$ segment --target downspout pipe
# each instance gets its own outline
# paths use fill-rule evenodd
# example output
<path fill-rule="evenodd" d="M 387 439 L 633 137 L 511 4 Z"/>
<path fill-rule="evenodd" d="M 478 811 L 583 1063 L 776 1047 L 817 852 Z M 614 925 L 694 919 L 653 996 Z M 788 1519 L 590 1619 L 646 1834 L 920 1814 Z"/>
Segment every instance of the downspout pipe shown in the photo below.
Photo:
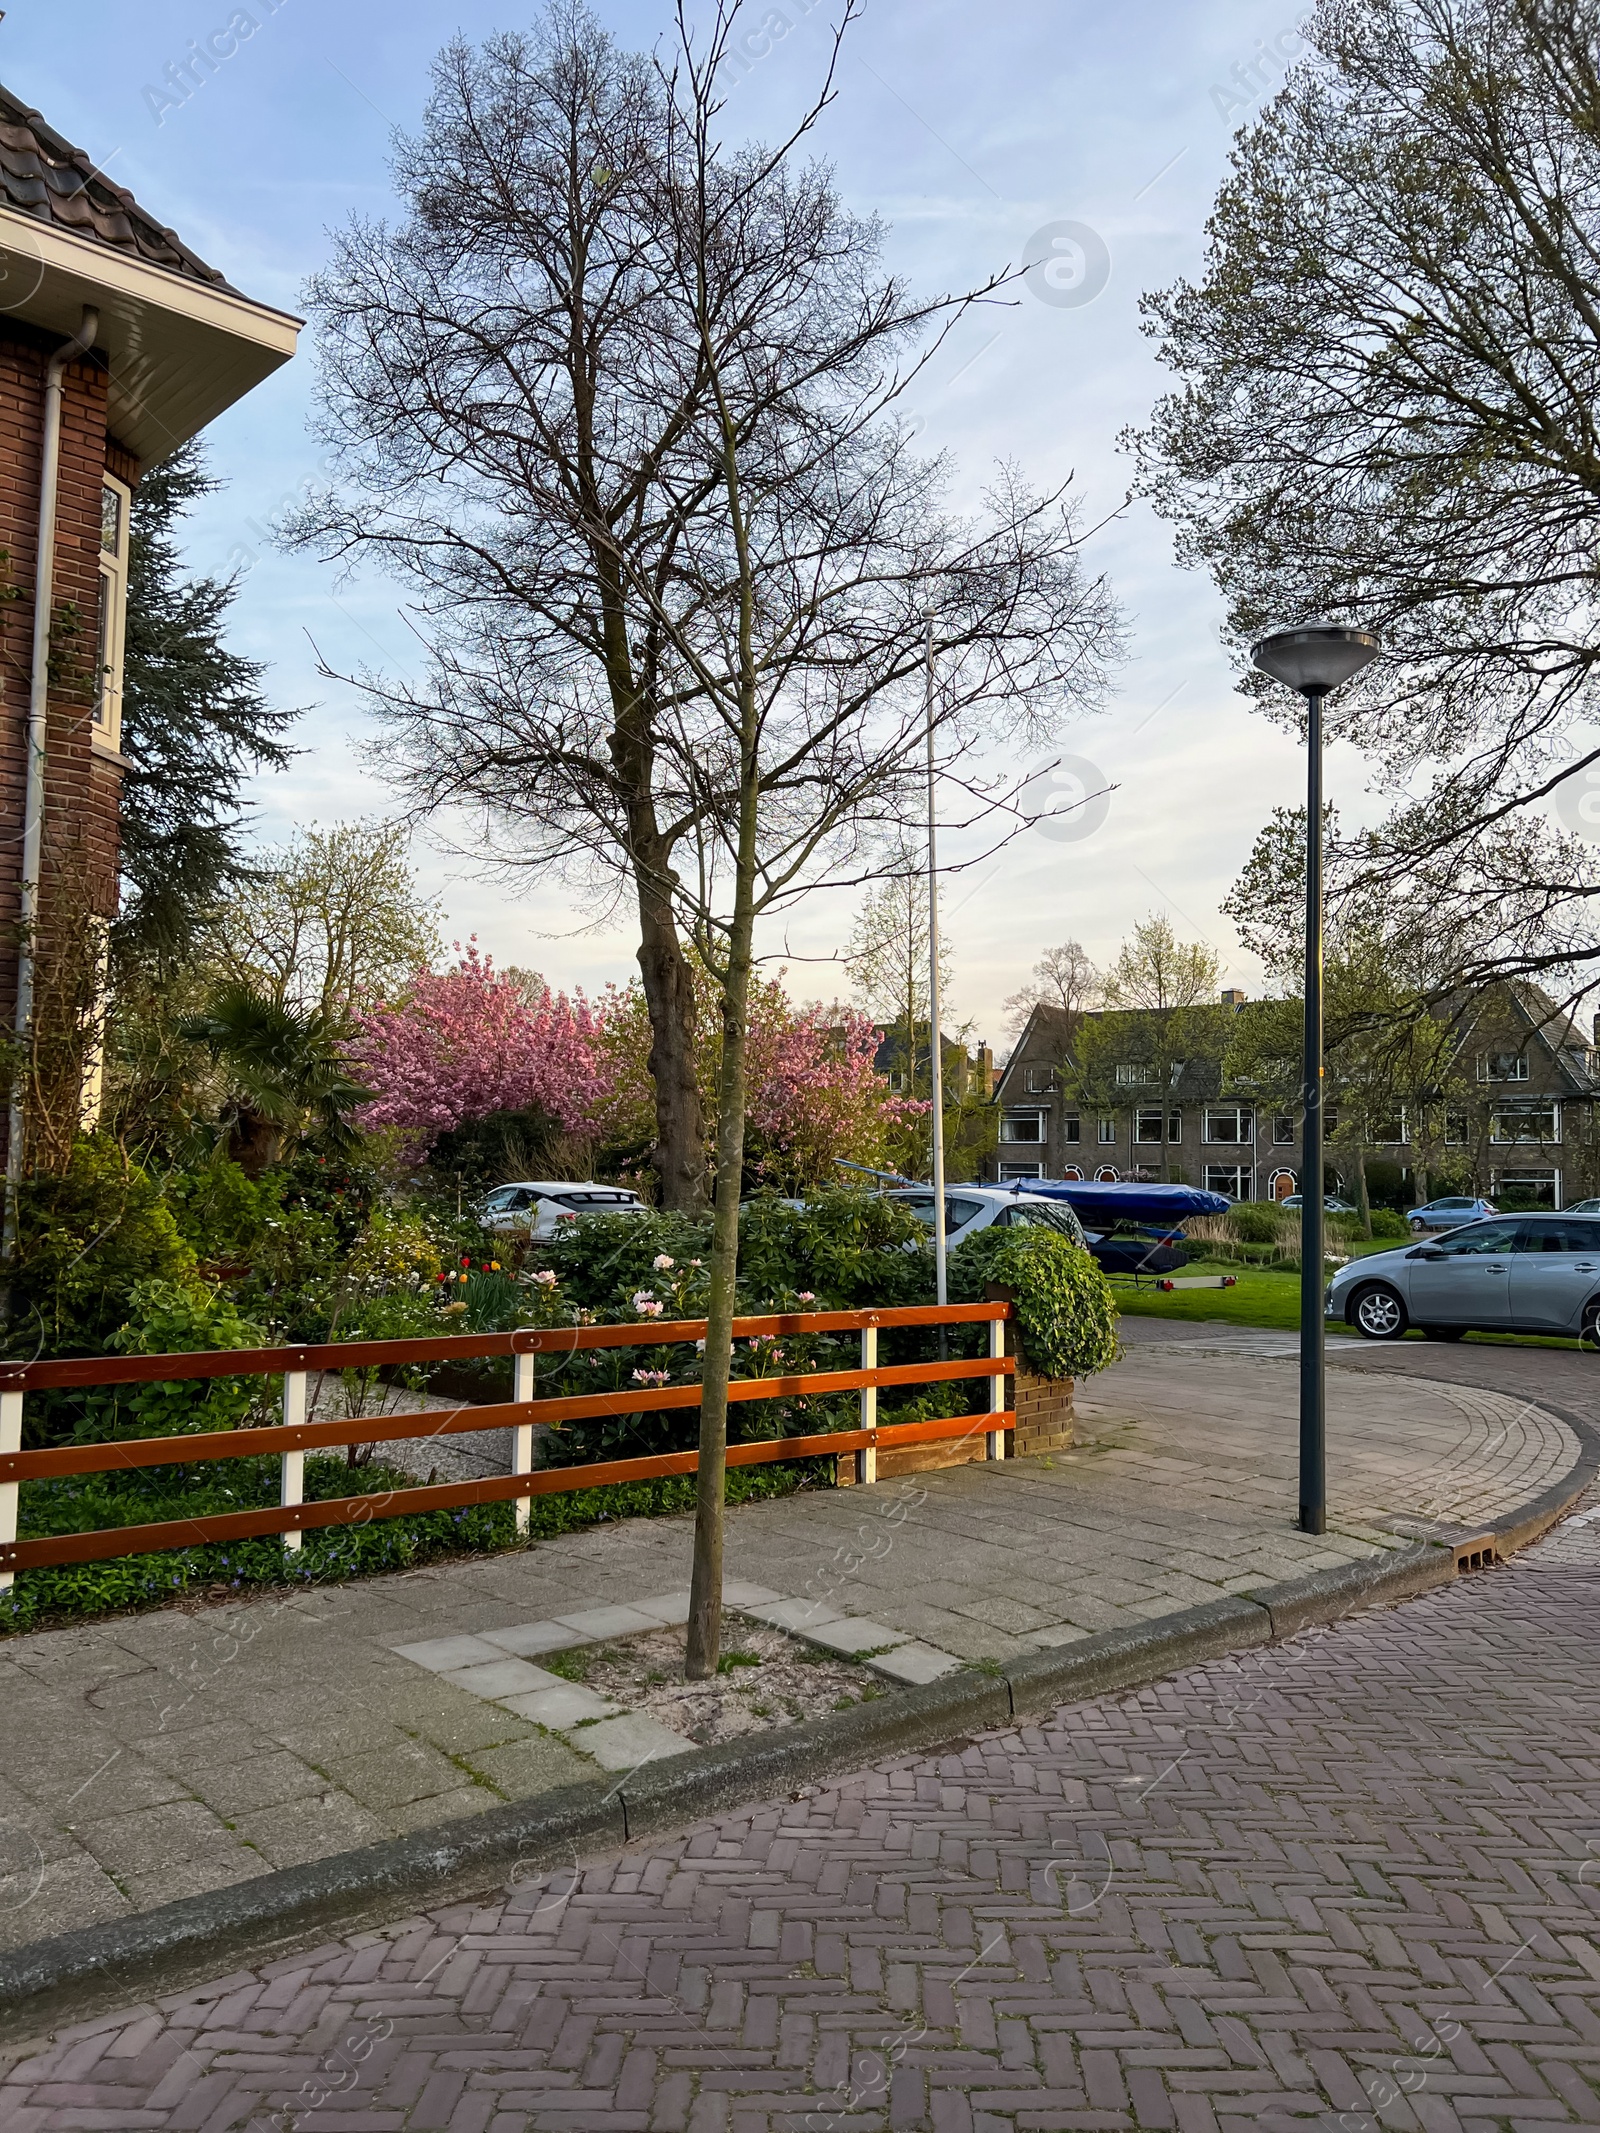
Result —
<path fill-rule="evenodd" d="M 98 309 L 85 305 L 78 332 L 52 354 L 45 376 L 24 809 L 17 986 L 13 1025 L 14 1053 L 9 1104 L 4 1218 L 0 1236 L 0 1261 L 9 1267 L 17 1250 L 17 1203 L 24 1162 L 26 1061 L 31 1046 L 35 983 L 35 937 L 39 916 L 48 725 L 49 660 L 52 618 L 64 371 L 92 348 L 100 325 Z"/>

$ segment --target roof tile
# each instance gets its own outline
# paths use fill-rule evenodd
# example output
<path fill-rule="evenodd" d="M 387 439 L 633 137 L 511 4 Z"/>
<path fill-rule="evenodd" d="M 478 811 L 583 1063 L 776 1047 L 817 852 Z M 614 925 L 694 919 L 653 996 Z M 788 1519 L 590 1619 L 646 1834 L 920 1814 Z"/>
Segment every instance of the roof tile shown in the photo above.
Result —
<path fill-rule="evenodd" d="M 87 154 L 64 139 L 39 114 L 0 86 L 0 204 L 142 261 L 212 286 L 229 287 L 223 277 L 141 209 L 131 193 L 101 175 Z"/>

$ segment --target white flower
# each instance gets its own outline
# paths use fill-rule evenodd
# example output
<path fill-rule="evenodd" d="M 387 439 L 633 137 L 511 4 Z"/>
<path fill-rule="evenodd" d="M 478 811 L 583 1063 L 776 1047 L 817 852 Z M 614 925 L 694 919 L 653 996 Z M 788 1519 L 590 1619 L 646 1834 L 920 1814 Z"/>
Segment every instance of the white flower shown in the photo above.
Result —
<path fill-rule="evenodd" d="M 544 1269 L 535 1272 L 532 1277 L 533 1282 L 542 1286 L 551 1287 L 556 1286 L 558 1278 L 554 1270 Z"/>
<path fill-rule="evenodd" d="M 658 1272 L 669 1270 L 676 1264 L 670 1255 L 663 1253 L 657 1256 L 653 1262 L 653 1269 Z"/>

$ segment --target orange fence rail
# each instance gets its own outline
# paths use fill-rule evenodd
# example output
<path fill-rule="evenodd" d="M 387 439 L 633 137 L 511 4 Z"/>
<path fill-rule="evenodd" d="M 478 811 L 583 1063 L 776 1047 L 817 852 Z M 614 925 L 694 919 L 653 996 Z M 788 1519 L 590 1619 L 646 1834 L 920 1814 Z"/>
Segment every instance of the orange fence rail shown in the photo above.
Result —
<path fill-rule="evenodd" d="M 693 1384 L 540 1399 L 533 1396 L 538 1362 L 595 1350 L 698 1342 L 706 1336 L 704 1319 L 661 1323 L 542 1329 L 408 1341 L 365 1341 L 162 1356 L 108 1357 L 0 1364 L 0 1591 L 12 1585 L 16 1571 L 272 1535 L 295 1552 L 306 1530 L 507 1500 L 515 1503 L 517 1530 L 529 1529 L 532 1497 L 695 1472 L 697 1451 L 534 1469 L 534 1427 L 699 1406 L 702 1388 Z M 1004 1456 L 1004 1434 L 1014 1426 L 1004 1395 L 1015 1365 L 1004 1353 L 1006 1303 L 749 1316 L 734 1321 L 735 1340 L 859 1331 L 861 1368 L 734 1379 L 728 1397 L 737 1404 L 854 1391 L 860 1395 L 860 1428 L 729 1446 L 730 1466 L 854 1454 L 858 1482 L 875 1480 L 878 1450 L 984 1433 L 989 1458 Z M 22 1541 L 16 1538 L 21 1483 L 63 1476 L 265 1455 L 281 1459 L 280 1504 L 272 1507 Z M 30 1391 L 254 1375 L 282 1379 L 282 1424 L 236 1430 L 21 1450 L 25 1395 Z M 305 1503 L 305 1453 L 323 1448 L 434 1437 L 501 1427 L 513 1432 L 509 1472 L 467 1482 L 427 1485 Z M 513 1365 L 513 1400 L 355 1419 L 306 1421 L 309 1374 L 510 1357 Z M 879 1428 L 876 1418 L 879 1388 L 977 1379 L 990 1382 L 987 1413 Z M 876 1359 L 879 1329 L 988 1324 L 988 1357 L 881 1366 Z"/>

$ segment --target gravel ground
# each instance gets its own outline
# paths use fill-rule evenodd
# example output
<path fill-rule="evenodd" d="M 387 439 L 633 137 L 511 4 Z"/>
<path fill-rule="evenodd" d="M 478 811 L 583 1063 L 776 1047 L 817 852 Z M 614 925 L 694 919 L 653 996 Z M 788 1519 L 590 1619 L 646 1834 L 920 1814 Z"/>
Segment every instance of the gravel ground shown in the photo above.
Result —
<path fill-rule="evenodd" d="M 611 1644 L 540 1656 L 538 1665 L 584 1684 L 630 1710 L 639 1711 L 704 1746 L 787 1725 L 892 1692 L 892 1688 L 860 1663 L 815 1650 L 782 1632 L 729 1615 L 724 1625 L 721 1672 L 711 1680 L 691 1683 L 683 1678 L 686 1642 L 682 1628 L 669 1628 Z"/>

